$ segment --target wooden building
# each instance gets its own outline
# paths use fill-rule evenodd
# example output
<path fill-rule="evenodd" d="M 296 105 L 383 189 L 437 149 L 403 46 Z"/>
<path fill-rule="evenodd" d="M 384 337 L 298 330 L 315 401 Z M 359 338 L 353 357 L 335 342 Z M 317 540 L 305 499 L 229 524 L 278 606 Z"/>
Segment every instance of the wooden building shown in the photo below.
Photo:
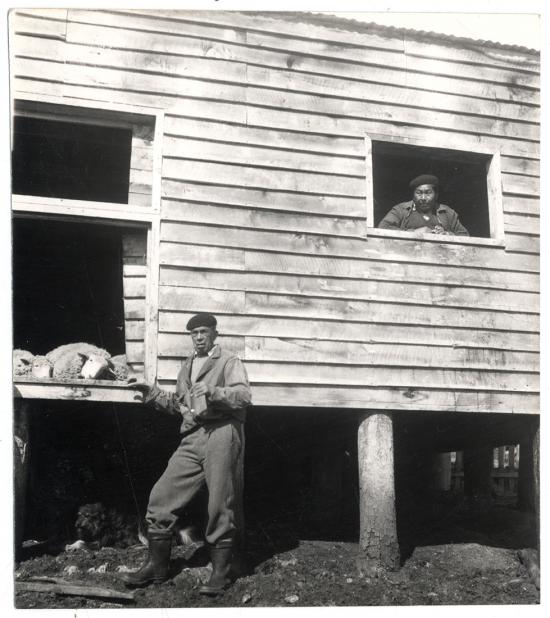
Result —
<path fill-rule="evenodd" d="M 38 295 L 49 293 L 43 285 L 65 259 L 50 246 L 65 246 L 86 228 L 98 244 L 102 273 L 116 272 L 119 282 L 99 279 L 94 289 L 120 289 L 118 310 L 123 311 L 124 329 L 104 336 L 115 353 L 125 351 L 133 368 L 170 390 L 189 345 L 183 335 L 190 313 L 212 310 L 219 318 L 221 342 L 245 359 L 256 406 L 343 409 L 358 411 L 361 489 L 369 495 L 369 468 L 378 449 L 391 471 L 391 424 L 394 413 L 472 413 L 534 418 L 539 414 L 539 56 L 533 50 L 308 14 L 195 11 L 23 9 L 10 13 L 10 64 L 14 129 L 14 236 L 15 344 L 41 354 L 60 343 L 92 337 L 75 318 L 59 325 L 63 288 L 57 288 L 56 312 L 43 311 L 40 323 L 28 310 L 28 282 L 35 281 Z M 393 204 L 410 199 L 408 183 L 414 175 L 430 171 L 441 177 L 442 201 L 457 209 L 470 237 L 443 237 L 377 229 L 376 225 Z M 133 401 L 138 395 L 114 383 L 69 384 L 17 382 L 16 391 L 21 398 L 64 398 Z M 24 262 L 30 245 L 48 241 L 52 262 Z M 524 437 L 508 434 L 484 441 L 484 445 L 513 444 Z M 77 242 L 63 269 L 74 263 L 83 245 Z M 440 449 L 457 450 L 465 446 L 451 441 Z M 379 449 L 366 448 L 371 440 L 380 440 Z"/>

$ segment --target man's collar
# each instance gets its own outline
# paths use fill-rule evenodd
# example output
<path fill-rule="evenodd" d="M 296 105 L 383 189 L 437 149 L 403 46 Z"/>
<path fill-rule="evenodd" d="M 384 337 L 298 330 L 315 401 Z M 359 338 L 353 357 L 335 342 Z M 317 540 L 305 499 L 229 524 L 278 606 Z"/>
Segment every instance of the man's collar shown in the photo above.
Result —
<path fill-rule="evenodd" d="M 211 357 L 214 353 L 214 351 L 218 348 L 218 344 L 214 344 L 214 346 L 208 351 L 207 356 L 207 357 Z M 196 358 L 197 356 L 196 350 L 193 355 L 193 358 Z"/>

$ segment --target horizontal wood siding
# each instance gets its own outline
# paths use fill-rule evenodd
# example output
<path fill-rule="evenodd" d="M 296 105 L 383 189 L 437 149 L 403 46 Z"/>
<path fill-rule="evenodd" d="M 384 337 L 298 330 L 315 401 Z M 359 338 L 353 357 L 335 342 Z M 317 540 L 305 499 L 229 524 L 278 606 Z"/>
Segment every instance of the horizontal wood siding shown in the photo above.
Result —
<path fill-rule="evenodd" d="M 245 359 L 257 404 L 350 407 L 379 409 L 538 413 L 539 283 L 539 65 L 537 55 L 528 51 L 392 31 L 351 22 L 331 22 L 319 16 L 212 11 L 116 10 L 19 10 L 11 14 L 13 96 L 49 96 L 149 106 L 165 110 L 162 152 L 159 299 L 158 381 L 173 390 L 177 371 L 190 347 L 184 328 L 191 313 L 207 310 L 218 314 L 221 343 Z M 480 148 L 501 153 L 505 246 L 475 240 L 442 242 L 378 235 L 366 228 L 365 133 L 465 150 Z M 145 303 L 145 261 L 125 252 L 124 280 L 127 348 L 136 363 L 143 354 Z M 152 161 L 149 135 L 134 144 L 131 166 L 131 203 L 140 204 L 150 196 Z M 128 239 L 128 250 L 139 253 L 139 241 Z"/>
<path fill-rule="evenodd" d="M 125 346 L 128 365 L 136 372 L 143 372 L 145 351 L 145 314 L 146 292 L 147 260 L 147 235 L 145 231 L 125 232 L 122 238 L 124 308 L 125 318 Z"/>

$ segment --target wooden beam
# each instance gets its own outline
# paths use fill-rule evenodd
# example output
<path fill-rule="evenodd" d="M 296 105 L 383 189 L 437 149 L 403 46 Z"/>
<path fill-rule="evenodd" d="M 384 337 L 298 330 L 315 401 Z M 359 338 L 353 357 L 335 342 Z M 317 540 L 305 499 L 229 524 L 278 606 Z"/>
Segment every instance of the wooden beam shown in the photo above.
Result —
<path fill-rule="evenodd" d="M 14 397 L 28 399 L 55 399 L 81 401 L 96 401 L 126 403 L 143 403 L 143 398 L 140 392 L 130 386 L 102 380 L 79 380 L 75 382 L 66 382 L 52 380 L 48 383 L 42 382 L 17 380 L 14 384 Z"/>

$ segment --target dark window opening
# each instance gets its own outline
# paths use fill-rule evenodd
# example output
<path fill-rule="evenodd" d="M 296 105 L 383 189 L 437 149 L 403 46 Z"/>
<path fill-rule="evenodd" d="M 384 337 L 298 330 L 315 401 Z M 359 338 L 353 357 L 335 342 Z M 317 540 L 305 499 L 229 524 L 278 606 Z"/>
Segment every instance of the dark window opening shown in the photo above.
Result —
<path fill-rule="evenodd" d="M 49 221 L 42 219 L 16 219 L 13 224 L 13 348 L 25 349 L 35 354 L 45 354 L 60 345 L 76 342 L 86 342 L 105 349 L 112 355 L 125 353 L 123 290 L 122 238 L 123 228 L 89 224 Z"/>
<path fill-rule="evenodd" d="M 129 179 L 132 137 L 132 129 L 41 119 L 16 115 L 14 119 L 14 130 L 12 160 L 12 190 L 14 194 L 117 203 L 128 203 Z"/>
<path fill-rule="evenodd" d="M 437 175 L 440 182 L 439 201 L 454 209 L 471 236 L 490 238 L 490 228 L 487 183 L 487 168 L 492 156 L 460 151 L 414 146 L 378 141 L 372 141 L 372 152 L 374 207 L 374 224 L 376 228 L 381 220 L 394 205 L 411 200 L 413 195 L 408 185 L 410 180 L 421 174 L 428 173 Z"/>

